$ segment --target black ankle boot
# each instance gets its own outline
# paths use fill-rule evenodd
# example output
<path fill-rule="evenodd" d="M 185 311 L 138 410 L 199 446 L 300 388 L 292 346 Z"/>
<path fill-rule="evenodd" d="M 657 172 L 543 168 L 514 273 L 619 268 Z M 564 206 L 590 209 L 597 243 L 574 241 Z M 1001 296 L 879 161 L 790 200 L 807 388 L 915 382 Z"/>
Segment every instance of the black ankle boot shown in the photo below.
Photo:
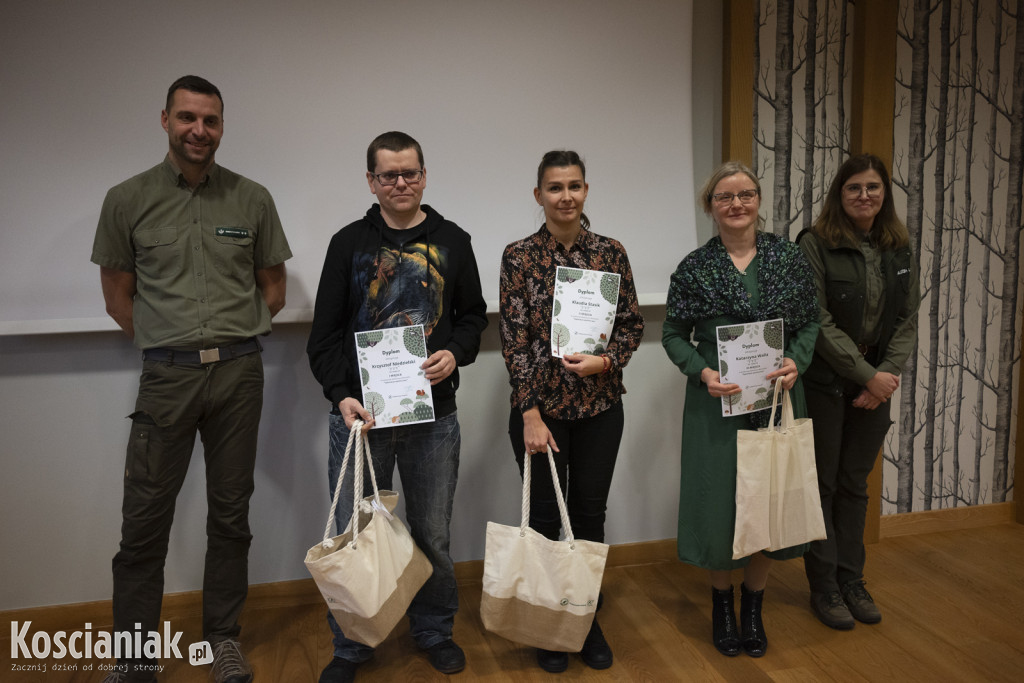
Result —
<path fill-rule="evenodd" d="M 559 673 L 565 671 L 568 667 L 569 657 L 567 652 L 555 651 L 551 651 L 543 649 L 537 649 L 536 655 L 539 667 L 545 671 L 551 673 Z"/>
<path fill-rule="evenodd" d="M 745 585 L 741 584 L 741 601 L 740 614 L 742 637 L 742 647 L 750 657 L 760 657 L 765 654 L 767 647 L 767 639 L 761 617 L 764 590 L 756 591 L 749 591 Z"/>
<path fill-rule="evenodd" d="M 591 668 L 600 670 L 609 668 L 613 662 L 613 654 L 595 617 L 587 635 L 580 654 L 584 663 Z"/>
<path fill-rule="evenodd" d="M 734 593 L 732 587 L 723 591 L 712 587 L 712 598 L 713 642 L 717 650 L 727 656 L 735 656 L 739 654 L 741 647 L 734 609 Z"/>

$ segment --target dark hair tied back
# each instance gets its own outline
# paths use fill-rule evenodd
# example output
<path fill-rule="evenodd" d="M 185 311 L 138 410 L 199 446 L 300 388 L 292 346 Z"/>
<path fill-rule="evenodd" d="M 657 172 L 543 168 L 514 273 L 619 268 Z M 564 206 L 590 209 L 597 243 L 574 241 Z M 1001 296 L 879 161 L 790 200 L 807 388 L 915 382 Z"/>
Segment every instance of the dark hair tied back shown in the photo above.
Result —
<path fill-rule="evenodd" d="M 544 174 L 548 168 L 562 168 L 576 166 L 580 168 L 581 174 L 584 180 L 586 179 L 586 169 L 583 161 L 577 152 L 570 150 L 553 150 L 544 154 L 538 167 L 536 188 L 542 188 Z M 581 216 L 581 224 L 584 229 L 589 229 L 590 223 L 589 219 L 584 212 Z"/>

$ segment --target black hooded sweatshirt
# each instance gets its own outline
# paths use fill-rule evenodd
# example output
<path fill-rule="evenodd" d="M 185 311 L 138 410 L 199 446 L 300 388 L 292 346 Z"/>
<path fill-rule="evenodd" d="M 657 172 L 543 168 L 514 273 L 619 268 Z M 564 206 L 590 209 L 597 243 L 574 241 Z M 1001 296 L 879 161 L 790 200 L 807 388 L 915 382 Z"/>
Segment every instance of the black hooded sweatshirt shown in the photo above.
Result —
<path fill-rule="evenodd" d="M 428 354 L 444 349 L 451 351 L 458 367 L 473 363 L 479 350 L 481 332 L 487 326 L 486 309 L 469 234 L 425 204 L 420 207 L 427 215 L 421 224 L 402 231 L 386 226 L 377 203 L 362 218 L 343 228 L 333 236 L 326 255 L 316 297 L 313 321 L 307 348 L 311 369 L 336 414 L 340 401 L 351 396 L 363 401 L 354 338 L 356 332 L 409 325 L 422 324 L 426 333 Z M 454 412 L 459 375 L 457 370 L 432 388 L 435 417 L 439 418 Z"/>

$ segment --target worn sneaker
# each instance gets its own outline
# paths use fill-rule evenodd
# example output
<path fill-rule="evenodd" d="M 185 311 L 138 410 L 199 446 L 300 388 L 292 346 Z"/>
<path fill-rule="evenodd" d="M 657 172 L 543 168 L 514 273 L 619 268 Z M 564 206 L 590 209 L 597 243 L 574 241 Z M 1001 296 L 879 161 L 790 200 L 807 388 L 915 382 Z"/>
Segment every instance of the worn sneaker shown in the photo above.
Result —
<path fill-rule="evenodd" d="M 834 591 L 827 593 L 811 593 L 810 602 L 812 610 L 819 620 L 829 627 L 840 630 L 848 630 L 854 628 L 855 621 L 841 595 L 839 591 Z"/>
<path fill-rule="evenodd" d="M 238 641 L 231 639 L 226 639 L 213 644 L 213 654 L 212 675 L 215 683 L 250 683 L 253 679 L 253 673 L 246 659 L 242 653 Z"/>
<path fill-rule="evenodd" d="M 321 673 L 319 679 L 318 683 L 353 683 L 359 663 L 355 662 L 336 656 L 335 655 Z"/>
<path fill-rule="evenodd" d="M 464 652 L 453 640 L 450 639 L 436 644 L 426 649 L 431 665 L 438 671 L 442 673 L 451 674 L 462 671 L 465 666 L 466 660 Z"/>
<path fill-rule="evenodd" d="M 854 618 L 863 623 L 872 624 L 880 622 L 882 617 L 871 596 L 864 586 L 865 582 L 862 579 L 848 583 L 841 587 L 842 598 Z"/>

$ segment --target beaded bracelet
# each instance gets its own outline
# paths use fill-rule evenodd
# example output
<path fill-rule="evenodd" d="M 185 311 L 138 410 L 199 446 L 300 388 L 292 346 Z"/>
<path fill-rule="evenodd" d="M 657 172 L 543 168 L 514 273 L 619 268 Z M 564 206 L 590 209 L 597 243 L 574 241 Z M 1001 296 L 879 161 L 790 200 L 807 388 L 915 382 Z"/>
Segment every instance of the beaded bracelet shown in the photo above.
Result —
<path fill-rule="evenodd" d="M 601 374 L 607 374 L 610 370 L 611 366 L 611 362 L 609 358 L 608 358 L 606 354 L 601 354 L 602 361 L 604 366 Z"/>

